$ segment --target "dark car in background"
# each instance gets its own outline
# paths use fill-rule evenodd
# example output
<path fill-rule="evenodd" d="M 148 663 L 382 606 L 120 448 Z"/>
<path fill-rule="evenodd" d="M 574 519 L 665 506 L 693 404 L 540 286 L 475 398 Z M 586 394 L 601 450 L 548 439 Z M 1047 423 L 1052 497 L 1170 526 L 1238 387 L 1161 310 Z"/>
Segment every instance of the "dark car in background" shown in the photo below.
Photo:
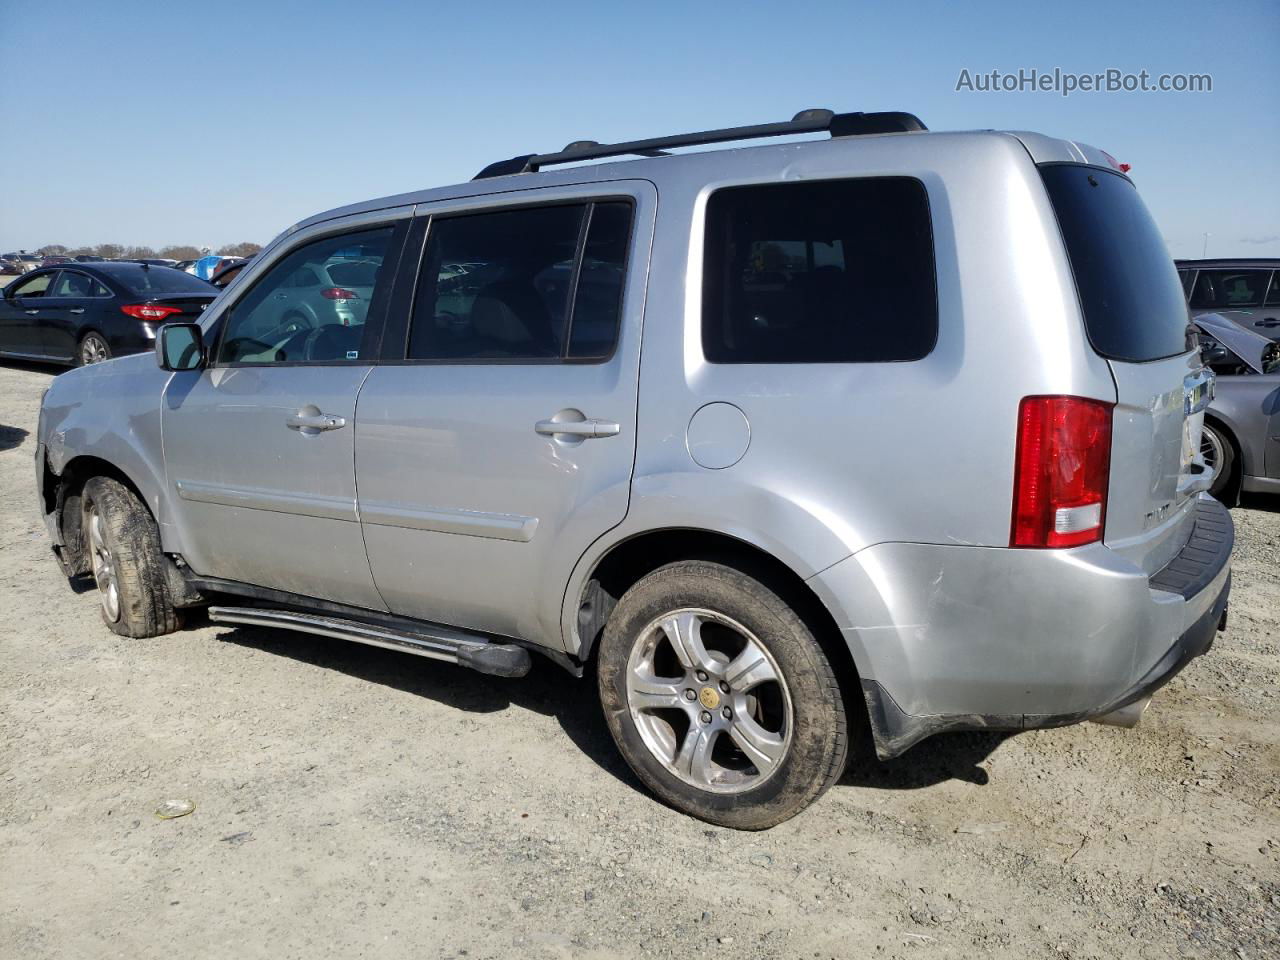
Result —
<path fill-rule="evenodd" d="M 1280 258 L 1265 258 L 1180 260 L 1176 264 L 1193 317 L 1206 313 L 1234 312 L 1231 319 L 1274 340 L 1280 340 Z"/>
<path fill-rule="evenodd" d="M 39 269 L 7 284 L 0 300 L 0 355 L 78 365 L 100 362 L 115 356 L 152 350 L 156 329 L 164 323 L 196 319 L 218 292 L 206 282 L 170 268 L 123 262 L 95 262 Z"/>

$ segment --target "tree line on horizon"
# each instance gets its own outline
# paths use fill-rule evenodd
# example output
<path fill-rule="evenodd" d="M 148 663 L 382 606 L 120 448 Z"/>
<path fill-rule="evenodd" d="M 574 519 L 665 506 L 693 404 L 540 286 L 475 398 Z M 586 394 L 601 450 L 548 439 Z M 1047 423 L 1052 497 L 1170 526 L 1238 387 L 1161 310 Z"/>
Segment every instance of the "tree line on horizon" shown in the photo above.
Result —
<path fill-rule="evenodd" d="M 206 255 L 204 249 L 190 245 L 168 245 L 157 250 L 150 246 L 135 246 L 112 243 L 73 247 L 57 244 L 49 244 L 39 247 L 35 253 L 44 256 L 75 256 L 88 255 L 99 256 L 105 259 L 150 259 L 157 258 L 179 260 L 194 260 Z M 218 255 L 232 257 L 252 257 L 262 250 L 262 245 L 250 242 L 222 245 L 212 252 Z"/>

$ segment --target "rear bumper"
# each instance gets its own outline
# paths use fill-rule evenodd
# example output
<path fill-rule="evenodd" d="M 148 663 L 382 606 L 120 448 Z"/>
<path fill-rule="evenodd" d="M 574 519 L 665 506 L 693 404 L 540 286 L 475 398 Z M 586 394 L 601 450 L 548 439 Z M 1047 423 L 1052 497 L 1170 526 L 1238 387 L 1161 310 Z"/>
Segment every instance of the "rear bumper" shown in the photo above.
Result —
<path fill-rule="evenodd" d="M 1064 725 L 1104 715 L 1151 694 L 1208 647 L 1228 604 L 1233 527 L 1227 509 L 1209 496 L 1199 498 L 1191 539 L 1165 568 L 1151 577 L 1101 544 L 1057 552 L 919 544 L 880 544 L 845 560 L 809 581 L 837 615 L 859 672 L 879 755 L 897 756 L 924 737 L 946 730 L 981 729 L 1015 730 Z"/>

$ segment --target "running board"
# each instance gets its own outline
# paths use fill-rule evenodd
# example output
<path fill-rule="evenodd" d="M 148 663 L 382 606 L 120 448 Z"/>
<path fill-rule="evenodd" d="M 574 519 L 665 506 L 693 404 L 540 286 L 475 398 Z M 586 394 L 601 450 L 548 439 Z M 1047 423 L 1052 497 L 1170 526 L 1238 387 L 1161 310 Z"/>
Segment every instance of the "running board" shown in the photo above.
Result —
<path fill-rule="evenodd" d="M 524 677 L 532 667 L 529 652 L 521 646 L 491 641 L 483 636 L 449 628 L 433 626 L 410 632 L 350 619 L 284 610 L 249 607 L 210 606 L 207 611 L 213 622 L 286 629 L 400 651 L 457 664 L 485 674 L 507 677 Z"/>

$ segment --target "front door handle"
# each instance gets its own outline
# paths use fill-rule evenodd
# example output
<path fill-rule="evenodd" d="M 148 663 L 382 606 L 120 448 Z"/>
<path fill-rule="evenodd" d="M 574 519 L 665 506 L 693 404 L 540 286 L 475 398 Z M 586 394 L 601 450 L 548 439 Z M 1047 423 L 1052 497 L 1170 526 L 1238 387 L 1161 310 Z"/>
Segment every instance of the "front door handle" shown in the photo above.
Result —
<path fill-rule="evenodd" d="M 565 436 L 584 439 L 614 436 L 620 433 L 620 424 L 616 422 L 594 419 L 567 421 L 559 421 L 549 419 L 538 421 L 535 425 L 535 431 L 542 435 L 553 436 Z"/>
<path fill-rule="evenodd" d="M 28 309 L 24 312 L 29 315 L 37 315 L 40 311 L 37 309 Z"/>
<path fill-rule="evenodd" d="M 85 312 L 84 308 L 72 308 L 69 312 L 73 315 L 79 315 Z"/>
<path fill-rule="evenodd" d="M 321 413 L 311 414 L 298 413 L 287 418 L 286 423 L 289 428 L 299 430 L 306 434 L 313 434 L 318 432 L 339 429 L 346 425 L 346 419 L 340 416 L 330 415 Z"/>

